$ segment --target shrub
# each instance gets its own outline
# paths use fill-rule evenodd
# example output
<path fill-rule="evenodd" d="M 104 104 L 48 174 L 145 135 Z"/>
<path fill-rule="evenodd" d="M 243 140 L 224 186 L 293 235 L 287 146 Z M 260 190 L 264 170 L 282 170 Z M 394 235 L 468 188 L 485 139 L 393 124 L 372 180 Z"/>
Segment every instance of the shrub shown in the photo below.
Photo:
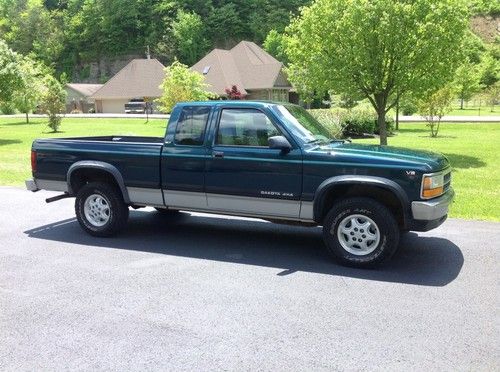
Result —
<path fill-rule="evenodd" d="M 378 134 L 377 117 L 376 113 L 370 107 L 357 107 L 350 110 L 341 108 L 327 109 L 320 109 L 310 110 L 311 114 L 330 131 L 333 138 L 340 138 L 348 136 L 358 136 L 368 134 Z M 394 129 L 394 119 L 387 117 L 386 120 L 388 133 L 392 133 Z"/>
<path fill-rule="evenodd" d="M 417 102 L 414 100 L 410 98 L 406 99 L 401 100 L 399 106 L 401 115 L 410 116 L 416 113 L 418 110 Z"/>
<path fill-rule="evenodd" d="M 66 107 L 65 106 L 66 92 L 59 82 L 53 77 L 48 75 L 47 75 L 44 80 L 44 84 L 45 88 L 42 97 L 41 107 L 43 112 L 48 115 L 49 122 L 48 125 L 52 130 L 53 132 L 57 132 L 59 128 L 62 119 L 61 114 L 64 113 Z"/>
<path fill-rule="evenodd" d="M 428 94 L 419 101 L 419 114 L 424 117 L 431 132 L 431 137 L 437 137 L 440 127 L 441 118 L 450 110 L 451 103 L 455 96 L 455 90 L 450 86 L 446 86 L 436 91 Z"/>
<path fill-rule="evenodd" d="M 14 104 L 10 102 L 4 102 L 0 104 L 0 110 L 2 114 L 7 115 L 11 115 L 16 113 L 16 110 Z"/>
<path fill-rule="evenodd" d="M 344 134 L 345 118 L 347 114 L 347 110 L 343 109 L 316 109 L 312 110 L 309 110 L 312 116 L 316 118 L 329 132 L 332 138 L 342 138 Z"/>

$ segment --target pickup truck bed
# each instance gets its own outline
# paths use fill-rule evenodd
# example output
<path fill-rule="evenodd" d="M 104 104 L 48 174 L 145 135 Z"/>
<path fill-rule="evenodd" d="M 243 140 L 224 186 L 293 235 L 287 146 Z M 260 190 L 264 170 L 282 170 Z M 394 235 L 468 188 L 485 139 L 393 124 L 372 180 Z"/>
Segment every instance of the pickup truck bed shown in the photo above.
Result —
<path fill-rule="evenodd" d="M 363 267 L 374 265 L 391 256 L 397 248 L 400 231 L 428 231 L 444 222 L 453 196 L 449 161 L 442 154 L 381 146 L 353 144 L 346 141 L 328 140 L 329 132 L 305 110 L 297 106 L 270 102 L 214 101 L 178 104 L 173 111 L 164 137 L 114 136 L 82 137 L 59 139 L 37 139 L 32 146 L 33 180 L 27 181 L 28 190 L 35 191 L 41 189 L 61 191 L 68 197 L 76 196 L 77 217 L 83 229 L 92 235 L 107 236 L 114 234 L 124 227 L 128 217 L 128 207 L 152 206 L 161 210 L 187 210 L 255 217 L 273 221 L 311 225 L 322 225 L 326 246 L 330 253 L 343 263 Z"/>

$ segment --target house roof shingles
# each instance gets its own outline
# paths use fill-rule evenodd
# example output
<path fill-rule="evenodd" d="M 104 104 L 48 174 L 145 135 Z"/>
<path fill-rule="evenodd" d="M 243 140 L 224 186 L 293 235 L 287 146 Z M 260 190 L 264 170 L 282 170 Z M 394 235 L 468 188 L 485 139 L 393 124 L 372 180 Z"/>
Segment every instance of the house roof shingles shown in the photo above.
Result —
<path fill-rule="evenodd" d="M 226 88 L 236 85 L 242 93 L 247 93 L 247 90 L 266 89 L 270 89 L 276 87 L 291 88 L 291 86 L 282 72 L 283 64 L 252 42 L 243 41 L 230 50 L 215 49 L 194 65 L 192 69 L 201 73 L 209 66 L 209 71 L 205 75 L 206 82 L 211 86 L 213 92 L 220 95 L 224 95 Z"/>
<path fill-rule="evenodd" d="M 155 59 L 134 59 L 91 96 L 95 99 L 141 98 L 146 97 L 160 97 L 162 93 L 159 86 L 165 78 L 164 65 Z"/>
<path fill-rule="evenodd" d="M 73 83 L 69 83 L 65 85 L 67 86 L 67 87 L 84 96 L 87 97 L 91 96 L 93 94 L 103 86 L 103 84 L 89 84 Z"/>

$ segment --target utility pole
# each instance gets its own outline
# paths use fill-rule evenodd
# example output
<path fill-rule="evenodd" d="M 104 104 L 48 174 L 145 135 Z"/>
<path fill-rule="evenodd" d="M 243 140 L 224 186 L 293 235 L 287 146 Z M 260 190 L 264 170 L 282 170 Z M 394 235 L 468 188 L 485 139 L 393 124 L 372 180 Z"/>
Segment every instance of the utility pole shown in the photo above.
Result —
<path fill-rule="evenodd" d="M 149 59 L 151 58 L 150 53 L 150 48 L 148 44 L 147 46 L 147 50 L 146 55 L 148 60 Z"/>

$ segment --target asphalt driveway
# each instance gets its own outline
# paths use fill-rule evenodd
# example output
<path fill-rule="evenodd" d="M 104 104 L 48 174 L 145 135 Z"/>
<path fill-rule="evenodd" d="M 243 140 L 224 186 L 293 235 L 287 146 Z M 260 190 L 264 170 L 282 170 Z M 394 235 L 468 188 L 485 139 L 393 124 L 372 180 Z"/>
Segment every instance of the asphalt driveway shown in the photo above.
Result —
<path fill-rule="evenodd" d="M 47 205 L 43 199 L 54 194 L 41 192 L 35 194 L 19 189 L 0 188 L 0 371 L 47 370 L 315 370 L 496 370 L 500 369 L 499 283 L 500 223 L 451 220 L 432 232 L 404 235 L 399 251 L 392 261 L 379 270 L 361 270 L 345 268 L 333 263 L 323 251 L 320 229 L 280 226 L 258 220 L 185 213 L 179 219 L 168 219 L 149 209 L 132 212 L 127 230 L 117 238 L 92 238 L 81 231 L 74 217 L 72 198 Z"/>

